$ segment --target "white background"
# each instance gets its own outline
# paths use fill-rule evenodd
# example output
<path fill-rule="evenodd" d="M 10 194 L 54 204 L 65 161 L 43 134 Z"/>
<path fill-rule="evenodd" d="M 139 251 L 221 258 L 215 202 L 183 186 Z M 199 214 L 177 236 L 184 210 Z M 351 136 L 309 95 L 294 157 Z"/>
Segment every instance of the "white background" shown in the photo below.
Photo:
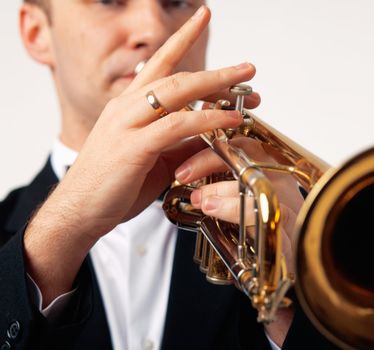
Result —
<path fill-rule="evenodd" d="M 374 105 L 373 101 L 374 67 L 374 1 L 368 0 L 209 0 L 213 15 L 208 61 L 208 68 L 214 68 L 249 61 L 256 65 L 258 74 L 252 83 L 255 90 L 261 93 L 263 102 L 256 112 L 260 117 L 322 158 L 334 165 L 366 147 L 374 145 Z M 44 162 L 52 143 L 58 132 L 58 109 L 52 83 L 47 70 L 32 62 L 25 53 L 18 38 L 17 19 L 17 9 L 21 0 L 2 0 L 0 6 L 0 42 L 1 46 L 0 71 L 0 199 L 12 188 L 29 181 Z"/>

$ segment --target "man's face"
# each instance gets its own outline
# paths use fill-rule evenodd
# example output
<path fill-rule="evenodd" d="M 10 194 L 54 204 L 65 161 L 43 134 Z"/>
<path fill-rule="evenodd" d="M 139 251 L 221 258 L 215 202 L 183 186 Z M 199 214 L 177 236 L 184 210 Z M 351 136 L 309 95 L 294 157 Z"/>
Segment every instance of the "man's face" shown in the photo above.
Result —
<path fill-rule="evenodd" d="M 56 83 L 62 106 L 63 112 L 77 114 L 87 122 L 91 123 L 95 121 L 108 101 L 122 92 L 130 83 L 134 76 L 134 69 L 139 62 L 148 58 L 206 1 L 200 0 L 181 1 L 163 0 L 51 0 L 51 36 L 53 57 L 51 67 Z M 195 71 L 204 68 L 205 52 L 208 34 L 206 32 L 194 46 L 177 68 L 178 71 Z"/>

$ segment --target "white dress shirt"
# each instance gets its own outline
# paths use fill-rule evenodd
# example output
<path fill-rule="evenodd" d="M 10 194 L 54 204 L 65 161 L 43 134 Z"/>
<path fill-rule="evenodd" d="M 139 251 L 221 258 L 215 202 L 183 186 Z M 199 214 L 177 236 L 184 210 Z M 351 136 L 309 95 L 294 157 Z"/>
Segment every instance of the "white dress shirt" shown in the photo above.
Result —
<path fill-rule="evenodd" d="M 90 251 L 90 253 L 99 285 L 109 325 L 113 345 L 115 350 L 156 350 L 160 349 L 164 327 L 168 300 L 177 233 L 177 229 L 164 215 L 161 201 L 156 201 L 140 214 L 131 220 L 119 225 L 113 230 L 101 238 Z M 77 153 L 66 147 L 60 142 L 56 140 L 51 157 L 52 167 L 60 181 L 67 169 L 75 160 Z M 51 311 L 54 305 L 49 305 L 47 310 Z"/>
<path fill-rule="evenodd" d="M 177 234 L 177 228 L 167 220 L 163 212 L 160 201 L 156 201 L 132 220 L 118 226 L 99 240 L 90 252 L 98 281 L 108 321 L 113 346 L 115 350 L 160 350 L 166 315 Z M 57 140 L 54 145 L 51 157 L 52 168 L 60 181 L 67 169 L 76 159 L 77 153 L 67 147 Z M 30 278 L 31 288 L 34 299 L 40 310 L 49 320 L 53 320 L 66 305 L 74 291 L 65 294 L 60 296 L 44 309 L 42 309 L 42 295 L 34 281 Z M 273 350 L 281 349 L 268 337 L 271 346 Z"/>

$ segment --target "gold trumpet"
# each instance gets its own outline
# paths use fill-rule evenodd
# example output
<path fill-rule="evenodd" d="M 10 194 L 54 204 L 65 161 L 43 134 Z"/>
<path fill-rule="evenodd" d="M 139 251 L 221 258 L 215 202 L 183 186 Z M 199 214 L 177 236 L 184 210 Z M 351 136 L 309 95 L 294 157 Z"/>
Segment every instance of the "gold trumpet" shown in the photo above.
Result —
<path fill-rule="evenodd" d="M 271 323 L 278 308 L 288 306 L 291 302 L 285 295 L 294 281 L 298 298 L 307 315 L 320 331 L 339 346 L 349 349 L 374 349 L 374 272 L 370 270 L 370 254 L 374 245 L 374 229 L 370 217 L 374 212 L 374 148 L 361 153 L 337 169 L 332 169 L 329 165 L 263 122 L 243 106 L 244 96 L 253 92 L 249 86 L 241 84 L 233 87 L 229 90 L 237 96 L 236 109 L 243 113 L 244 124 L 236 130 L 214 130 L 201 136 L 229 167 L 230 174 L 214 174 L 207 178 L 186 186 L 175 184 L 166 195 L 163 207 L 169 219 L 180 227 L 198 232 L 194 259 L 206 274 L 209 281 L 218 284 L 234 284 L 250 298 L 254 307 L 258 310 L 258 321 Z M 294 237 L 295 241 L 295 277 L 287 272 L 281 247 L 280 220 L 280 210 L 278 200 L 270 182 L 261 170 L 282 172 L 291 174 L 308 194 L 298 216 Z M 189 198 L 192 190 L 202 184 L 235 178 L 239 185 L 240 211 L 239 226 L 204 215 L 190 205 Z M 243 150 L 233 145 L 231 138 L 238 134 L 253 138 L 261 142 L 266 151 L 275 159 L 276 163 L 262 163 L 251 160 Z M 253 195 L 255 202 L 256 222 L 254 239 L 246 225 L 245 201 L 248 195 Z M 229 101 L 218 101 L 214 108 L 229 108 Z"/>

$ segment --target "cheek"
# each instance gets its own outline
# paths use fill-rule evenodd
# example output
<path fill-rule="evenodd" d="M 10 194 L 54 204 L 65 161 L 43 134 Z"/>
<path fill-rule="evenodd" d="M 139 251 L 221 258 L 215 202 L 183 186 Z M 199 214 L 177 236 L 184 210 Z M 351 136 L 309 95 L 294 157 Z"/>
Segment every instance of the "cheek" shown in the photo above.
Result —
<path fill-rule="evenodd" d="M 68 104 L 72 105 L 79 109 L 82 113 L 93 115 L 97 115 L 111 96 L 108 96 L 108 84 L 102 69 L 103 63 L 107 56 L 109 39 L 103 37 L 103 32 L 94 28 L 82 27 L 70 29 L 65 26 L 65 28 L 56 28 L 54 43 L 54 55 L 53 74 L 62 99 Z"/>
<path fill-rule="evenodd" d="M 78 34 L 71 32 L 67 30 L 63 34 L 56 30 L 54 44 L 55 59 L 55 63 L 54 70 L 57 75 L 62 77 L 73 72 L 77 70 L 78 72 L 78 67 L 83 68 L 81 62 L 84 57 L 86 51 L 82 42 L 82 36 Z"/>
<path fill-rule="evenodd" d="M 103 34 L 94 29 L 85 27 L 80 30 L 69 31 L 67 28 L 62 35 L 58 33 L 59 37 L 54 41 L 56 43 L 55 50 L 55 66 L 54 72 L 60 81 L 64 81 L 69 84 L 69 82 L 74 84 L 81 85 L 87 83 L 91 85 L 101 85 L 101 63 L 104 59 L 106 47 L 108 40 L 101 40 Z"/>

